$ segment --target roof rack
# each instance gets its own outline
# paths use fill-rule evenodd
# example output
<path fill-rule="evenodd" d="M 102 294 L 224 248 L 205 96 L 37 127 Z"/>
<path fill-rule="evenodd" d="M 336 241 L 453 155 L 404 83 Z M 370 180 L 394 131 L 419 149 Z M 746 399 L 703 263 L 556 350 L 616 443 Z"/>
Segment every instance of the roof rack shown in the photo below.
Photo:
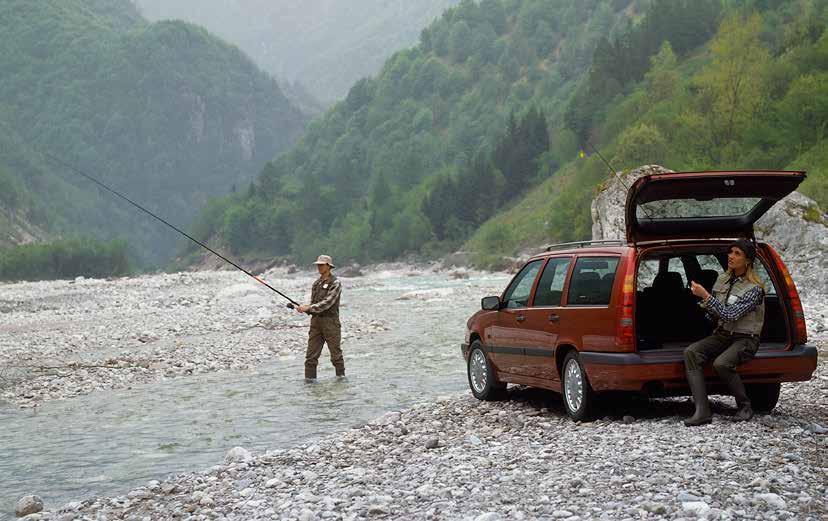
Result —
<path fill-rule="evenodd" d="M 550 251 L 558 249 L 577 248 L 581 248 L 596 245 L 611 245 L 622 246 L 627 244 L 626 241 L 620 240 L 591 240 L 587 241 L 580 241 L 561 243 L 549 245 L 544 247 L 544 251 Z"/>

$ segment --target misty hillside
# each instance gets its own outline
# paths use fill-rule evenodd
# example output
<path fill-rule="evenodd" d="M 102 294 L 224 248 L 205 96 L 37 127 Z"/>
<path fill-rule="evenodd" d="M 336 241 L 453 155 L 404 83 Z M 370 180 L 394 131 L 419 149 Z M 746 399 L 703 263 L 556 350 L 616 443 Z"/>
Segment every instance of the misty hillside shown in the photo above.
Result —
<path fill-rule="evenodd" d="M 356 82 L 345 99 L 312 125 L 295 148 L 269 165 L 245 194 L 217 202 L 205 210 L 198 226 L 203 236 L 218 236 L 236 252 L 255 255 L 283 255 L 303 261 L 323 250 L 345 260 L 369 261 L 413 254 L 431 256 L 462 248 L 476 252 L 478 263 L 489 265 L 524 248 L 548 242 L 590 238 L 589 202 L 609 171 L 593 154 L 590 143 L 600 148 L 617 169 L 658 162 L 676 170 L 807 167 L 812 171 L 802 190 L 825 205 L 824 122 L 828 120 L 826 97 L 826 0 L 730 2 L 715 0 L 596 1 L 484 0 L 464 1 L 422 32 L 420 45 L 390 57 L 377 77 Z"/>
<path fill-rule="evenodd" d="M 133 0 L 144 15 L 151 20 L 182 19 L 200 25 L 238 45 L 262 67 L 273 74 L 281 81 L 301 83 L 316 98 L 327 104 L 342 99 L 354 82 L 363 77 L 375 74 L 394 51 L 414 45 L 422 29 L 449 7 L 457 4 L 459 0 L 354 0 Z M 295 97 L 301 104 L 303 100 L 300 88 Z"/>
<path fill-rule="evenodd" d="M 296 147 L 270 164 L 245 194 L 206 208 L 198 228 L 202 237 L 219 234 L 235 252 L 293 256 L 304 259 L 323 249 L 341 257 L 363 260 L 395 257 L 410 252 L 437 252 L 465 239 L 478 225 L 501 206 L 515 201 L 533 185 L 536 160 L 543 155 L 543 171 L 555 171 L 559 158 L 578 150 L 571 133 L 553 138 L 561 152 L 549 153 L 549 121 L 559 120 L 575 87 L 588 70 L 595 46 L 606 35 L 625 29 L 639 14 L 636 2 L 600 1 L 484 0 L 479 4 L 465 0 L 423 31 L 419 46 L 394 54 L 376 77 L 356 82 L 345 99 L 312 124 Z M 504 189 L 487 200 L 477 199 L 484 182 Z M 464 214 L 447 214 L 458 204 Z"/>
<path fill-rule="evenodd" d="M 13 222 L 25 222 L 51 236 L 93 235 L 101 239 L 125 237 L 141 257 L 155 261 L 169 259 L 178 238 L 85 181 L 47 160 L 44 151 L 90 172 L 174 222 L 186 226 L 208 197 L 226 194 L 249 181 L 264 164 L 295 141 L 305 124 L 305 116 L 287 101 L 273 79 L 261 71 L 237 49 L 210 35 L 206 30 L 181 22 L 146 23 L 128 0 L 56 0 L 42 1 L 10 0 L 0 4 L 0 68 L 4 73 L 0 78 L 0 190 L 5 218 L 0 221 L 0 231 L 11 231 Z"/>

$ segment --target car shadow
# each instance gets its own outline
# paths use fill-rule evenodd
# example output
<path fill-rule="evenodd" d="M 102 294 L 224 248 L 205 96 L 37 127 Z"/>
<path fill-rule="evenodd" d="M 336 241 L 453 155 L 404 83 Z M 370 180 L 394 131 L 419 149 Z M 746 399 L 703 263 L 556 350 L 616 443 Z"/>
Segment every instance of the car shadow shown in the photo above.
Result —
<path fill-rule="evenodd" d="M 650 398 L 638 393 L 609 392 L 597 394 L 596 406 L 592 420 L 622 421 L 627 415 L 635 420 L 662 420 L 670 418 L 685 418 L 692 415 L 695 410 L 691 397 Z M 512 402 L 521 403 L 540 412 L 562 417 L 567 416 L 562 397 L 559 393 L 543 389 L 521 386 L 510 386 L 507 399 Z M 711 409 L 715 416 L 731 416 L 737 411 L 730 396 L 711 395 L 710 400 Z"/>

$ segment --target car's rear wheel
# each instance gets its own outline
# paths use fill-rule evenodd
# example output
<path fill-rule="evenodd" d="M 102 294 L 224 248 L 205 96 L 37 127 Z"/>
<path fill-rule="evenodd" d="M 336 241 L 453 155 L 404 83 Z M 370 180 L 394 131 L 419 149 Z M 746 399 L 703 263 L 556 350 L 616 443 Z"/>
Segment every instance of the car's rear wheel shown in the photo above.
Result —
<path fill-rule="evenodd" d="M 563 399 L 564 405 L 568 414 L 573 420 L 580 421 L 590 419 L 594 407 L 595 397 L 584 370 L 580 362 L 578 355 L 576 351 L 572 351 L 566 355 L 562 368 L 563 368 L 562 381 Z"/>
<path fill-rule="evenodd" d="M 779 399 L 781 388 L 781 383 L 771 383 L 767 384 L 749 384 L 745 386 L 746 393 L 751 402 L 751 406 L 755 412 L 764 413 L 768 413 L 772 411 L 777 404 Z"/>
<path fill-rule="evenodd" d="M 506 385 L 496 380 L 494 369 L 486 356 L 480 341 L 474 341 L 471 346 L 467 367 L 467 371 L 470 388 L 474 396 L 480 400 L 491 401 L 502 399 L 506 396 Z"/>

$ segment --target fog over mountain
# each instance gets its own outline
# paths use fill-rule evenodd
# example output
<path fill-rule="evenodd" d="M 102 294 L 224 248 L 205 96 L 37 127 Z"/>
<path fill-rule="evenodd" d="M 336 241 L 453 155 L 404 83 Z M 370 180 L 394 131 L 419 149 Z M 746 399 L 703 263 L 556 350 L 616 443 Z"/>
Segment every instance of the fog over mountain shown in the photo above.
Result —
<path fill-rule="evenodd" d="M 376 73 L 390 55 L 417 42 L 421 30 L 448 7 L 456 5 L 460 0 L 214 0 L 133 0 L 145 16 L 152 20 L 175 18 L 189 21 L 205 27 L 240 47 L 262 67 L 276 76 L 280 82 L 298 82 L 305 86 L 312 96 L 327 104 L 344 97 L 348 90 L 358 79 Z"/>

